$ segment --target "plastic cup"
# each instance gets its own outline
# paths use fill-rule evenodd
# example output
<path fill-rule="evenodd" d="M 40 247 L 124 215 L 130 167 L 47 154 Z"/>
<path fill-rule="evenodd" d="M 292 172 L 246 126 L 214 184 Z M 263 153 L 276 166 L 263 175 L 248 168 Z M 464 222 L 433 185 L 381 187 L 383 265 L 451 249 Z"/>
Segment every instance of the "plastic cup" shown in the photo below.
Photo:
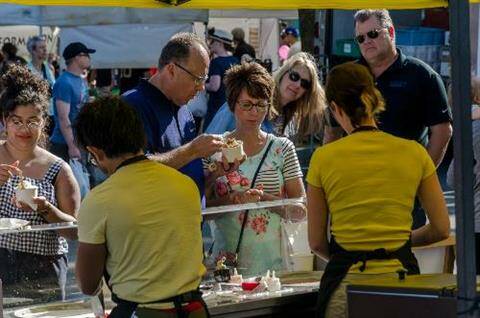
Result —
<path fill-rule="evenodd" d="M 36 210 L 38 205 L 34 203 L 33 198 L 38 196 L 38 187 L 34 186 L 26 188 L 22 189 L 16 189 L 16 193 L 15 194 L 17 202 L 21 202 L 29 205 L 32 209 Z"/>
<path fill-rule="evenodd" d="M 232 148 L 228 148 L 226 147 L 222 148 L 222 153 L 229 163 L 234 163 L 235 161 L 235 159 L 240 160 L 243 158 L 243 153 L 244 155 L 243 148 L 243 144 L 241 143 L 236 147 Z"/>
<path fill-rule="evenodd" d="M 313 265 L 314 255 L 312 254 L 292 254 L 291 257 L 293 264 L 293 271 L 312 271 L 313 269 Z"/>

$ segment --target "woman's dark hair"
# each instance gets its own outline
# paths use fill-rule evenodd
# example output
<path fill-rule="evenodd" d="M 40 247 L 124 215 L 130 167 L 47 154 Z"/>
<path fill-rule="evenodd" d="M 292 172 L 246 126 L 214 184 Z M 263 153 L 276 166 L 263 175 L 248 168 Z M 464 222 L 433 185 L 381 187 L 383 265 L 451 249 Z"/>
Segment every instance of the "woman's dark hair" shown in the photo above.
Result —
<path fill-rule="evenodd" d="M 224 79 L 224 83 L 226 88 L 226 96 L 229 107 L 232 112 L 234 111 L 236 103 L 240 94 L 244 88 L 252 98 L 268 100 L 271 103 L 275 84 L 273 78 L 263 66 L 255 62 L 251 62 L 249 63 L 243 63 L 232 67 L 227 71 Z"/>
<path fill-rule="evenodd" d="M 111 96 L 109 97 L 99 98 L 92 102 L 85 104 L 79 113 L 74 124 L 74 131 L 77 144 L 84 149 L 88 146 L 92 146 L 97 148 L 103 150 L 108 158 L 113 158 L 118 157 L 124 154 L 137 153 L 145 147 L 146 139 L 143 125 L 136 111 L 118 96 Z"/>
<path fill-rule="evenodd" d="M 333 102 L 345 112 L 350 119 L 353 126 L 357 127 L 361 125 L 362 120 L 375 117 L 379 113 L 384 110 L 385 103 L 381 94 L 375 87 L 372 75 L 365 66 L 355 63 L 346 63 L 333 68 L 328 75 L 326 87 L 326 97 L 329 104 Z"/>
<path fill-rule="evenodd" d="M 15 64 L 11 64 L 6 68 L 6 72 L 0 77 L 0 104 L 2 117 L 7 118 L 19 106 L 26 106 L 31 105 L 39 109 L 44 122 L 44 129 L 40 135 L 38 143 L 41 147 L 46 145 L 48 120 L 47 111 L 49 103 L 50 93 L 50 88 L 48 82 L 33 74 L 25 65 Z"/>
<path fill-rule="evenodd" d="M 49 105 L 49 90 L 50 90 L 48 82 L 30 72 L 27 66 L 15 64 L 9 65 L 5 74 L 1 76 L 0 81 L 1 92 L 0 99 L 0 106 L 2 111 L 2 115 L 6 117 L 15 110 L 17 106 L 21 106 L 32 105 L 40 108 L 43 117 L 46 117 L 48 105 Z"/>
<path fill-rule="evenodd" d="M 2 51 L 7 54 L 9 59 L 16 57 L 18 49 L 17 48 L 15 45 L 9 42 L 5 43 L 4 44 L 2 47 Z"/>

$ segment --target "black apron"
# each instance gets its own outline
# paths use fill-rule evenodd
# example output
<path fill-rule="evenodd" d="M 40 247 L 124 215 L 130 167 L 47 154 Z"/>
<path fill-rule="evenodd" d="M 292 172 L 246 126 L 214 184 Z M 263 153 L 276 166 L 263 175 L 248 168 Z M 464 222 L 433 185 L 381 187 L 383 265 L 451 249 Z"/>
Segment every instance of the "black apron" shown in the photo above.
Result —
<path fill-rule="evenodd" d="M 139 304 L 151 304 L 170 303 L 174 303 L 176 313 L 178 318 L 187 318 L 190 312 L 186 312 L 183 308 L 183 304 L 192 302 L 197 301 L 201 303 L 206 314 L 206 317 L 210 317 L 207 306 L 202 297 L 202 293 L 198 290 L 191 291 L 178 295 L 165 299 L 144 303 L 138 303 L 125 300 L 122 299 L 112 292 L 112 300 L 118 305 L 112 311 L 108 317 L 115 318 L 131 318 L 136 311 Z"/>
<path fill-rule="evenodd" d="M 417 260 L 411 250 L 411 238 L 405 244 L 395 251 L 389 252 L 382 248 L 371 251 L 348 251 L 341 247 L 336 241 L 333 235 L 332 236 L 329 245 L 330 258 L 323 275 L 321 279 L 317 305 L 317 317 L 321 318 L 325 317 L 326 308 L 333 293 L 340 284 L 347 274 L 351 266 L 359 262 L 363 262 L 359 269 L 361 272 L 365 271 L 367 260 L 379 260 L 396 259 L 400 261 L 402 265 L 407 271 L 407 275 L 419 274 L 420 272 Z"/>

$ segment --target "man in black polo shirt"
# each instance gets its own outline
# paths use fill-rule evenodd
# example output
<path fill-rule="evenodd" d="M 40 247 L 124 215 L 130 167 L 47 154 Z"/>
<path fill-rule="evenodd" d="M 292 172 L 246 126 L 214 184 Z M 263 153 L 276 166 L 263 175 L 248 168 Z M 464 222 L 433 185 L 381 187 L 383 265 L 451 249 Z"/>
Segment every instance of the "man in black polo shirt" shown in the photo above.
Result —
<path fill-rule="evenodd" d="M 354 16 L 356 41 L 359 45 L 362 57 L 358 62 L 368 67 L 375 78 L 376 84 L 386 101 L 386 110 L 378 117 L 378 125 L 381 130 L 396 136 L 417 141 L 424 145 L 437 167 L 441 163 L 452 133 L 451 120 L 451 115 L 447 100 L 446 91 L 440 76 L 433 69 L 423 62 L 415 58 L 406 56 L 395 47 L 395 30 L 391 19 L 387 10 L 377 10 L 368 9 L 357 11 Z M 342 136 L 341 128 L 333 123 L 325 129 L 325 142 L 330 142 Z M 413 213 L 414 221 L 413 227 L 417 228 L 426 223 L 424 213 L 416 208 Z"/>

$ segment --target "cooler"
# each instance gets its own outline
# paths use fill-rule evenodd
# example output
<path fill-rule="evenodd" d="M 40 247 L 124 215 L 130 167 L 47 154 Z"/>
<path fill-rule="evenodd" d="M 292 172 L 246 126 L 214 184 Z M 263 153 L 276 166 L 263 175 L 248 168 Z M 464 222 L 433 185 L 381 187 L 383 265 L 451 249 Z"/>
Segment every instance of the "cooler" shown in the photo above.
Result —
<path fill-rule="evenodd" d="M 407 276 L 403 279 L 397 278 L 374 278 L 360 284 L 352 284 L 347 287 L 347 294 L 349 318 L 378 318 L 389 317 L 393 318 L 398 317 L 418 318 L 435 317 L 457 317 L 456 300 L 456 276 L 452 274 L 427 274 L 425 275 L 417 275 Z"/>

